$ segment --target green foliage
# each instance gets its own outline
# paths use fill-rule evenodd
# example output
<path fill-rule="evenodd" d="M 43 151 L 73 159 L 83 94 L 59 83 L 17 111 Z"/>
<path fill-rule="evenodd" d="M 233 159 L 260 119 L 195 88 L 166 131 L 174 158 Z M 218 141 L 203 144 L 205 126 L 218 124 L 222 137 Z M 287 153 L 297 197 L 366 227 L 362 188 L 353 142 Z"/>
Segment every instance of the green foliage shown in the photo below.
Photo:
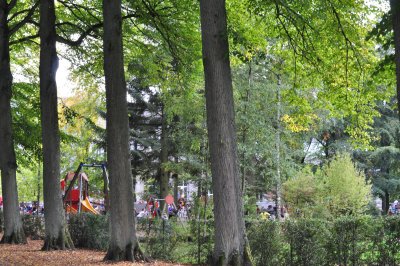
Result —
<path fill-rule="evenodd" d="M 338 217 L 344 215 L 358 215 L 365 212 L 370 200 L 371 186 L 365 179 L 364 175 L 357 171 L 349 155 L 343 154 L 333 159 L 332 161 L 314 174 L 307 169 L 300 172 L 298 177 L 287 181 L 284 185 L 284 198 L 289 207 L 307 217 Z"/>
<path fill-rule="evenodd" d="M 30 237 L 32 239 L 36 240 L 40 239 L 44 239 L 45 235 L 44 221 L 42 217 L 35 215 L 31 215 L 27 214 L 22 216 L 23 225 L 23 229 L 26 237 Z"/>
<path fill-rule="evenodd" d="M 301 171 L 296 178 L 286 181 L 283 185 L 283 194 L 285 201 L 290 207 L 294 213 L 301 213 L 302 215 L 307 217 L 312 216 L 315 207 L 318 203 L 318 199 L 317 194 L 320 189 L 316 178 L 310 169 L 306 168 Z"/>
<path fill-rule="evenodd" d="M 250 228 L 248 236 L 253 255 L 257 265 L 398 265 L 400 261 L 400 248 L 398 240 L 400 236 L 400 216 L 379 217 L 375 218 L 370 216 L 343 216 L 330 221 L 315 219 L 300 219 L 287 221 L 283 223 L 271 222 L 256 223 Z"/>
<path fill-rule="evenodd" d="M 147 223 L 148 229 L 146 233 L 146 238 L 142 246 L 147 254 L 152 258 L 158 259 L 169 260 L 176 259 L 176 255 L 175 251 L 177 247 L 179 242 L 184 242 L 188 240 L 187 231 L 182 228 L 181 229 L 179 224 L 170 220 L 158 219 L 146 220 L 141 221 Z"/>
<path fill-rule="evenodd" d="M 400 246 L 399 240 L 400 236 L 400 225 L 398 216 L 389 216 L 377 223 L 377 229 L 379 230 L 374 232 L 376 237 L 374 245 L 376 248 L 375 252 L 377 253 L 377 262 L 381 265 L 398 265 L 400 262 L 400 256 L 399 252 Z"/>
<path fill-rule="evenodd" d="M 103 215 L 95 215 L 88 213 L 80 213 L 82 214 L 69 215 L 68 228 L 73 242 L 76 247 L 87 248 L 102 250 L 107 250 L 109 241 L 109 230 L 108 217 Z"/>
<path fill-rule="evenodd" d="M 17 183 L 19 199 L 20 202 L 30 202 L 38 200 L 38 192 L 41 200 L 43 200 L 43 196 L 42 187 L 43 189 L 42 180 L 42 176 L 38 176 L 37 169 L 34 169 L 41 167 L 34 164 L 29 165 L 31 166 L 20 165 L 17 172 Z"/>
<path fill-rule="evenodd" d="M 326 221 L 315 219 L 301 219 L 299 220 L 290 220 L 284 224 L 284 228 L 286 240 L 290 245 L 289 255 L 286 261 L 287 264 L 292 265 L 323 265 L 327 255 L 327 251 L 325 247 L 329 240 L 329 230 L 326 225 Z"/>
<path fill-rule="evenodd" d="M 191 211 L 193 215 L 193 219 L 191 219 L 189 223 L 190 227 L 190 232 L 193 243 L 191 247 L 190 252 L 191 257 L 196 260 L 192 260 L 197 263 L 206 262 L 209 256 L 212 252 L 213 246 L 214 229 L 213 208 L 213 201 L 208 197 L 206 202 L 203 197 L 197 197 L 194 206 L 191 207 Z"/>
<path fill-rule="evenodd" d="M 330 260 L 335 261 L 340 265 L 362 265 L 364 258 L 363 254 L 368 252 L 367 240 L 372 230 L 373 224 L 375 222 L 371 216 L 365 216 L 355 217 L 343 216 L 336 219 L 332 225 L 331 233 L 331 237 L 327 247 L 330 251 Z"/>
<path fill-rule="evenodd" d="M 257 223 L 250 227 L 250 228 L 247 232 L 253 258 L 255 259 L 256 265 L 263 265 L 267 266 L 271 265 L 284 265 L 283 261 L 284 255 L 289 246 L 283 243 L 283 234 L 279 222 L 269 222 L 266 221 L 262 223 Z"/>
<path fill-rule="evenodd" d="M 342 215 L 357 215 L 365 212 L 367 204 L 370 200 L 371 186 L 365 179 L 365 176 L 356 169 L 348 154 L 342 154 L 344 155 L 339 155 L 327 165 L 323 167 L 322 171 L 319 173 L 320 177 L 321 185 L 320 197 L 323 203 L 331 214 L 336 217 Z"/>

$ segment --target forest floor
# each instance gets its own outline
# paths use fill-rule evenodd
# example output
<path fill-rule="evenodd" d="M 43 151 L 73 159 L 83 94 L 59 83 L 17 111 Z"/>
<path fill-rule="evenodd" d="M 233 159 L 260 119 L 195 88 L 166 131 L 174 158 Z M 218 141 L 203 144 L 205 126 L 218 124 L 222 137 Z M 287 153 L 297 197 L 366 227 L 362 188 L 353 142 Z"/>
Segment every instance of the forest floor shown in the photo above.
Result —
<path fill-rule="evenodd" d="M 0 245 L 0 265 L 21 265 L 25 266 L 32 265 L 119 265 L 141 265 L 162 266 L 183 265 L 185 264 L 176 264 L 159 261 L 154 261 L 147 263 L 139 263 L 117 262 L 119 263 L 104 262 L 103 259 L 105 255 L 105 252 L 83 249 L 78 249 L 67 251 L 40 251 L 43 244 L 43 240 L 28 240 L 28 245 L 7 245 L 9 244 Z"/>

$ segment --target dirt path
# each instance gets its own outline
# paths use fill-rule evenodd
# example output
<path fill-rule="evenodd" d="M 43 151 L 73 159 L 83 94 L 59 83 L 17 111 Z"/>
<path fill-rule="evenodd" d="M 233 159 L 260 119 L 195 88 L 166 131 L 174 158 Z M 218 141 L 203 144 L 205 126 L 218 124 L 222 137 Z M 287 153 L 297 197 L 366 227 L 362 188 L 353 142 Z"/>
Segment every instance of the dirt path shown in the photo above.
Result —
<path fill-rule="evenodd" d="M 40 250 L 43 244 L 43 240 L 29 240 L 27 245 L 8 245 L 6 244 L 0 245 L 0 265 L 74 265 L 146 265 L 163 266 L 182 265 L 184 264 L 174 264 L 157 261 L 149 263 L 131 263 L 125 262 L 113 263 L 101 261 L 105 257 L 105 252 L 90 250 L 78 249 L 70 251 L 49 251 L 45 252 Z"/>

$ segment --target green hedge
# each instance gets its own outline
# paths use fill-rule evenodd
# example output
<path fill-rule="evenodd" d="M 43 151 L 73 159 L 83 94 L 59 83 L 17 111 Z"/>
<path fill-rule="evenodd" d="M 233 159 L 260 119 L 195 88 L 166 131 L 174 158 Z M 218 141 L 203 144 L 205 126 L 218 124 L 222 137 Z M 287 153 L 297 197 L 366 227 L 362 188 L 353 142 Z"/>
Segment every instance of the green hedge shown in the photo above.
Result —
<path fill-rule="evenodd" d="M 82 213 L 80 214 L 70 215 L 69 217 L 68 226 L 71 237 L 75 247 L 87 248 L 94 249 L 103 250 L 107 250 L 109 241 L 109 227 L 108 220 L 107 216 L 101 215 L 95 215 L 87 213 Z"/>
<path fill-rule="evenodd" d="M 300 219 L 287 221 L 282 223 L 268 221 L 255 223 L 248 229 L 248 236 L 253 256 L 257 265 L 400 265 L 400 216 L 382 217 L 361 216 L 363 217 L 342 217 L 332 221 L 311 219 Z"/>
<path fill-rule="evenodd" d="M 45 234 L 44 227 L 44 217 L 38 217 L 37 215 L 33 215 L 25 214 L 26 215 L 22 215 L 23 227 L 25 235 L 25 236 L 35 240 L 42 239 L 44 239 Z"/>

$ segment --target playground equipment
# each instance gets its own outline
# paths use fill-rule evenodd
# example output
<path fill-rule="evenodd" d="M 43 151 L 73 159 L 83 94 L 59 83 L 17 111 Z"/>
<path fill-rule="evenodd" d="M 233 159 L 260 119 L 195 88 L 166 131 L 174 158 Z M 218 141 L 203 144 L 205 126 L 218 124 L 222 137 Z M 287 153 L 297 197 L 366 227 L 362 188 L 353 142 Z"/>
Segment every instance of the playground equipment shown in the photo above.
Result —
<path fill-rule="evenodd" d="M 105 185 L 104 188 L 104 193 L 105 197 L 104 204 L 107 211 L 108 201 L 108 176 L 105 164 L 88 164 L 80 163 L 79 167 L 75 172 L 71 172 L 67 173 L 64 179 L 60 181 L 61 187 L 63 191 L 63 199 L 65 210 L 70 213 L 90 212 L 94 214 L 100 214 L 92 205 L 89 200 L 88 195 L 88 178 L 86 174 L 81 171 L 83 167 L 97 167 L 102 168 L 103 172 L 103 177 Z M 78 179 L 78 187 L 74 189 L 74 184 Z M 67 185 L 68 181 L 69 183 L 68 188 Z"/>

